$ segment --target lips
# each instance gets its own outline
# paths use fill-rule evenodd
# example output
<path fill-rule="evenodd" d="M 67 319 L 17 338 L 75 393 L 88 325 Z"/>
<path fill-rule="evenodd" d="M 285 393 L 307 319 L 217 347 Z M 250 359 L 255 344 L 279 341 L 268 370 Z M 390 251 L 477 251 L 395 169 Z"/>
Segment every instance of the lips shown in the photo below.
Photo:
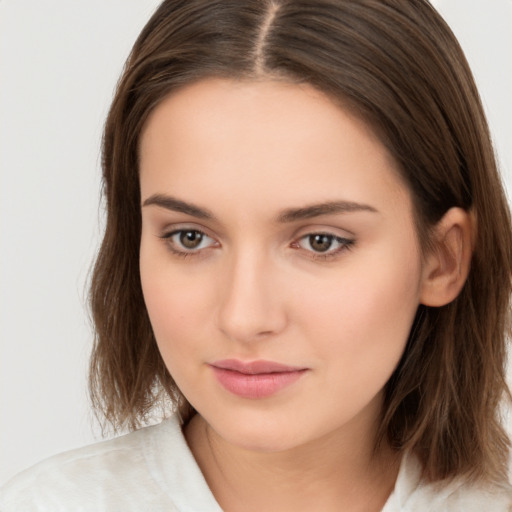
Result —
<path fill-rule="evenodd" d="M 260 399 L 272 396 L 287 387 L 293 384 L 301 378 L 308 370 L 307 368 L 290 366 L 270 361 L 257 361 L 245 362 L 233 359 L 213 362 L 210 366 L 217 380 L 226 390 L 233 394 L 243 398 L 254 399 Z"/>

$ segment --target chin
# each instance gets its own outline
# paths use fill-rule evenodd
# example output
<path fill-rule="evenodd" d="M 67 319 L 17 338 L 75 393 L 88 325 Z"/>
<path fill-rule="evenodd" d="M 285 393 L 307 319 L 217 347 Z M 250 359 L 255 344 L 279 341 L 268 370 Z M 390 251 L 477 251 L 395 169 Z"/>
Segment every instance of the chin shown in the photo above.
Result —
<path fill-rule="evenodd" d="M 300 422 L 295 422 L 291 419 L 286 420 L 279 414 L 275 418 L 261 411 L 256 414 L 235 414 L 218 418 L 203 417 L 213 431 L 225 442 L 244 450 L 263 453 L 275 453 L 289 450 L 307 442 L 311 436 L 297 428 Z"/>

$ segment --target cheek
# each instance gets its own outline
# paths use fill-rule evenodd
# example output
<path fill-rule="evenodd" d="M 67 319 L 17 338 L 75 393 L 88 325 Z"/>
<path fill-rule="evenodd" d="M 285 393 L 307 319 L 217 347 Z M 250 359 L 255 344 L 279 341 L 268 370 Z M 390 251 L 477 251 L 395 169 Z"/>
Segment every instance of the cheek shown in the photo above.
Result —
<path fill-rule="evenodd" d="M 195 279 L 190 274 L 190 270 L 184 271 L 169 264 L 169 259 L 153 250 L 147 249 L 142 244 L 140 262 L 140 269 L 142 289 L 146 306 L 159 349 L 167 365 L 175 358 L 181 359 L 180 354 L 189 356 L 194 354 L 195 344 L 182 342 L 193 338 L 202 339 L 200 332 L 206 328 L 207 319 L 211 314 L 214 295 L 212 288 L 205 286 L 204 280 Z"/>
<path fill-rule="evenodd" d="M 153 279 L 143 279 L 143 291 L 146 305 L 154 329 L 163 333 L 167 331 L 171 332 L 177 329 L 188 330 L 199 325 L 205 312 L 207 314 L 209 301 L 205 295 L 204 290 L 193 290 L 189 283 L 182 287 L 179 279 L 173 279 L 160 275 Z"/>
<path fill-rule="evenodd" d="M 389 258 L 381 252 L 378 260 L 372 259 L 344 270 L 338 278 L 319 287 L 317 282 L 315 296 L 302 296 L 302 316 L 307 324 L 309 338 L 315 340 L 313 346 L 319 360 L 327 361 L 336 359 L 338 366 L 355 381 L 363 382 L 367 379 L 387 380 L 403 353 L 419 302 L 420 262 L 416 254 L 399 259 L 390 251 Z"/>
<path fill-rule="evenodd" d="M 189 386 L 196 381 L 197 362 L 205 359 L 205 347 L 196 341 L 207 339 L 205 332 L 206 317 L 210 308 L 204 294 L 181 282 L 172 275 L 152 273 L 143 275 L 143 289 L 146 305 L 159 351 L 167 369 L 182 392 L 186 397 L 194 390 Z"/>

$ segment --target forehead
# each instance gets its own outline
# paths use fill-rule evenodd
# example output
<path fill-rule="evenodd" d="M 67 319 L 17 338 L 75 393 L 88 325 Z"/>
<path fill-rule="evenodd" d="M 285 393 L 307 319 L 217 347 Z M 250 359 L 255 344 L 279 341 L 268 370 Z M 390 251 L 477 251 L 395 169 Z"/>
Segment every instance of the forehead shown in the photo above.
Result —
<path fill-rule="evenodd" d="M 266 197 L 266 207 L 271 208 L 273 198 L 280 207 L 294 206 L 298 203 L 336 199 L 359 201 L 389 201 L 392 196 L 402 196 L 406 190 L 400 179 L 395 161 L 367 123 L 335 104 L 326 96 L 311 86 L 274 81 L 239 81 L 208 79 L 186 87 L 168 96 L 152 113 L 142 133 L 140 147 L 140 169 L 142 198 L 157 193 L 171 193 L 191 200 L 206 194 L 217 194 L 218 201 L 244 198 L 247 206 L 254 197 Z"/>

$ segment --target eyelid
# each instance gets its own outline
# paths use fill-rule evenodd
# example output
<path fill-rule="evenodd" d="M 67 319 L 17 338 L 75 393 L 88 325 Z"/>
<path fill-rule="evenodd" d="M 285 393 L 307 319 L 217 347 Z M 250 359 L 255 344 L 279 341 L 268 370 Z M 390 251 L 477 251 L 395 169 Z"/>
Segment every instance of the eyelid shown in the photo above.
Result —
<path fill-rule="evenodd" d="M 296 237 L 290 246 L 295 249 L 304 251 L 308 257 L 314 260 L 327 260 L 336 258 L 346 251 L 351 249 L 355 242 L 355 238 L 352 236 L 348 237 L 334 232 L 336 230 L 318 228 L 320 229 L 311 228 L 306 232 L 297 236 Z M 330 248 L 323 252 L 305 248 L 301 244 L 301 242 L 315 235 L 321 235 L 330 237 L 340 245 L 332 251 Z"/>
<path fill-rule="evenodd" d="M 221 245 L 216 238 L 207 232 L 210 231 L 205 229 L 202 226 L 192 225 L 188 223 L 186 224 L 168 226 L 162 230 L 161 234 L 157 235 L 165 244 L 169 251 L 175 255 L 185 257 L 193 256 L 197 257 L 204 253 L 208 249 L 219 247 Z M 179 245 L 173 241 L 173 237 L 181 233 L 188 232 L 186 231 L 199 233 L 204 237 L 208 238 L 213 242 L 208 245 L 209 246 L 190 249 Z"/>
<path fill-rule="evenodd" d="M 311 223 L 307 225 L 304 224 L 298 227 L 294 230 L 293 237 L 297 239 L 307 235 L 320 234 L 331 235 L 331 236 L 349 239 L 356 237 L 356 233 L 346 227 L 342 227 L 335 224 L 325 223 L 321 222 L 319 223 Z"/>
<path fill-rule="evenodd" d="M 196 231 L 202 233 L 207 236 L 213 239 L 217 240 L 218 236 L 205 226 L 194 222 L 188 222 L 178 222 L 166 224 L 161 227 L 158 227 L 158 231 L 162 234 L 158 234 L 159 238 L 169 237 L 169 236 L 178 232 L 187 231 Z"/>
<path fill-rule="evenodd" d="M 302 240 L 304 240 L 317 235 L 330 237 L 335 241 L 336 241 L 341 244 L 349 244 L 354 242 L 354 240 L 349 238 L 333 234 L 334 233 L 323 232 L 319 231 L 317 232 L 312 232 L 298 237 L 294 243 L 298 243 Z"/>

